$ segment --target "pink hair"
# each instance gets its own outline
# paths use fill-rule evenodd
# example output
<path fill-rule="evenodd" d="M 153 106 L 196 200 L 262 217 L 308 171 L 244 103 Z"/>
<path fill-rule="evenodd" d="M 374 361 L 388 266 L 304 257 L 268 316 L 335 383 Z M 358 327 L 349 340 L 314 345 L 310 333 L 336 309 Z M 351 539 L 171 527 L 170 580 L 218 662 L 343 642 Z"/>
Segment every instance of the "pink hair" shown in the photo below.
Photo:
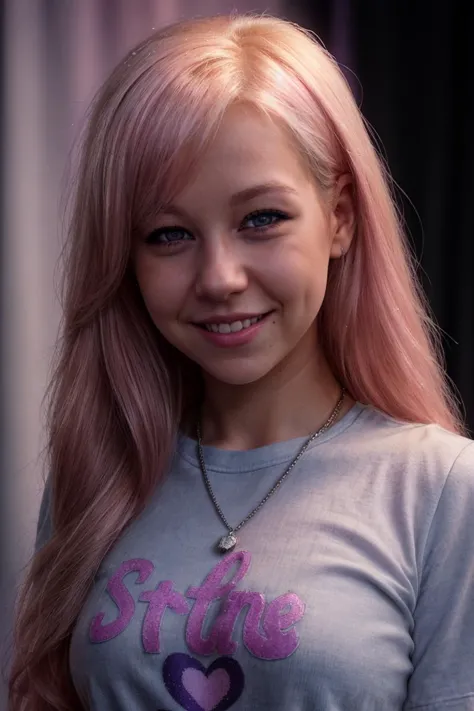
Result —
<path fill-rule="evenodd" d="M 132 241 L 158 206 L 178 192 L 210 142 L 228 106 L 244 101 L 281 123 L 322 190 L 329 190 L 339 175 L 351 173 L 357 208 L 358 233 L 345 259 L 330 262 L 327 292 L 318 318 L 321 341 L 335 374 L 353 397 L 403 421 L 437 424 L 453 432 L 464 433 L 456 401 L 444 373 L 439 336 L 417 282 L 414 265 L 391 192 L 390 175 L 377 155 L 349 87 L 335 61 L 310 33 L 289 22 L 265 15 L 250 14 L 214 17 L 176 23 L 154 34 L 126 57 L 109 78 L 94 102 L 82 150 L 64 276 L 64 319 L 55 368 L 48 391 L 49 462 L 54 530 L 52 537 L 35 556 L 17 604 L 14 657 L 10 685 L 10 711 L 72 711 L 81 707 L 68 670 L 68 648 L 72 629 L 103 556 L 148 501 L 169 463 L 190 383 L 199 379 L 191 364 L 163 342 L 143 305 L 131 264 Z"/>

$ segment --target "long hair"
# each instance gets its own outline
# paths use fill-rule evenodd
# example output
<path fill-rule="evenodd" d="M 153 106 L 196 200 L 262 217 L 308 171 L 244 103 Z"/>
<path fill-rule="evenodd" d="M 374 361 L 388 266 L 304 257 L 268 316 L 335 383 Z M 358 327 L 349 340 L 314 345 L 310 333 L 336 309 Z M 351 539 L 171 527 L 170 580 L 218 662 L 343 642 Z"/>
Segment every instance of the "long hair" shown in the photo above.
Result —
<path fill-rule="evenodd" d="M 164 342 L 147 312 L 134 277 L 131 258 L 134 239 L 159 206 L 178 192 L 211 142 L 228 107 L 242 101 L 280 123 L 323 192 L 331 188 L 340 174 L 351 174 L 357 213 L 357 233 L 346 257 L 330 262 L 326 296 L 317 320 L 320 339 L 334 373 L 353 398 L 407 422 L 434 423 L 462 435 L 464 427 L 444 372 L 439 335 L 419 285 L 387 168 L 371 142 L 369 132 L 338 64 L 311 33 L 292 23 L 263 14 L 233 15 L 179 22 L 160 30 L 130 52 L 110 76 L 93 103 L 81 149 L 64 271 L 63 320 L 56 361 L 48 392 L 48 463 L 52 500 L 53 533 L 49 541 L 36 553 L 18 599 L 14 635 L 15 653 L 10 681 L 10 711 L 69 711 L 81 708 L 67 667 L 71 631 L 102 559 L 128 524 L 141 512 L 168 467 L 183 411 L 199 375 Z"/>

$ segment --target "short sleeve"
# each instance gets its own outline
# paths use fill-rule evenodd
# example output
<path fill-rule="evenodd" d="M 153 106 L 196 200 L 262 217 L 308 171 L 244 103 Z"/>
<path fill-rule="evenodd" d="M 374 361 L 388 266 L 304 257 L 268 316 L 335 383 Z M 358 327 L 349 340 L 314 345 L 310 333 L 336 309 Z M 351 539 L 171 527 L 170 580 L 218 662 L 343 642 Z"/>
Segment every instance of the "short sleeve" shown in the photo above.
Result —
<path fill-rule="evenodd" d="M 40 505 L 35 544 L 35 552 L 38 552 L 48 541 L 51 538 L 53 531 L 51 509 L 51 482 L 49 476 L 44 488 Z"/>
<path fill-rule="evenodd" d="M 414 615 L 415 622 L 414 633 L 413 671 L 408 684 L 408 694 L 404 711 L 419 709 L 423 711 L 474 711 L 474 442 L 470 442 L 463 449 L 455 461 L 447 478 L 433 518 L 425 549 L 420 579 L 420 588 Z"/>

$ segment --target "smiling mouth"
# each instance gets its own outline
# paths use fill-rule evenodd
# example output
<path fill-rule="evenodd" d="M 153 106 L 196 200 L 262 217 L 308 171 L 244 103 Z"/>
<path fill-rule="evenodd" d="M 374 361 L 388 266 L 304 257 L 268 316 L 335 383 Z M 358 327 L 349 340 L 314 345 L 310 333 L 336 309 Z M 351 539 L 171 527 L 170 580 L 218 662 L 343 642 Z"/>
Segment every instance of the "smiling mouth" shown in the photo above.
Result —
<path fill-rule="evenodd" d="M 249 319 L 246 319 L 242 321 L 238 320 L 230 323 L 203 324 L 203 327 L 207 330 L 216 333 L 233 333 L 238 332 L 247 328 L 256 323 L 262 319 L 264 315 L 263 315 Z"/>
<path fill-rule="evenodd" d="M 271 312 L 267 312 L 258 316 L 242 320 L 237 320 L 233 322 L 219 323 L 194 324 L 197 326 L 209 332 L 225 334 L 236 333 L 246 329 L 265 318 Z"/>

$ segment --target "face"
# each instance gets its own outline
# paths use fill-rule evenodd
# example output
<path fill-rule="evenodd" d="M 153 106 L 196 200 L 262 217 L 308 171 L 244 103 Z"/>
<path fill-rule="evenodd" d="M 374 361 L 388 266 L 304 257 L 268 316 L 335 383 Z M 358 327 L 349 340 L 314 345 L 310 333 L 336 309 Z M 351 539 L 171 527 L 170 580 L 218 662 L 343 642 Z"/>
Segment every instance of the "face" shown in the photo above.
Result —
<path fill-rule="evenodd" d="M 167 340 L 201 367 L 208 378 L 229 384 L 250 384 L 263 378 L 275 369 L 313 357 L 317 342 L 315 320 L 324 298 L 329 260 L 340 255 L 342 245 L 347 252 L 350 239 L 350 212 L 345 207 L 343 195 L 331 211 L 303 166 L 285 134 L 277 125 L 248 108 L 234 107 L 227 114 L 214 141 L 190 183 L 174 202 L 158 214 L 138 243 L 134 256 L 136 275 L 146 306 L 157 328 Z"/>

